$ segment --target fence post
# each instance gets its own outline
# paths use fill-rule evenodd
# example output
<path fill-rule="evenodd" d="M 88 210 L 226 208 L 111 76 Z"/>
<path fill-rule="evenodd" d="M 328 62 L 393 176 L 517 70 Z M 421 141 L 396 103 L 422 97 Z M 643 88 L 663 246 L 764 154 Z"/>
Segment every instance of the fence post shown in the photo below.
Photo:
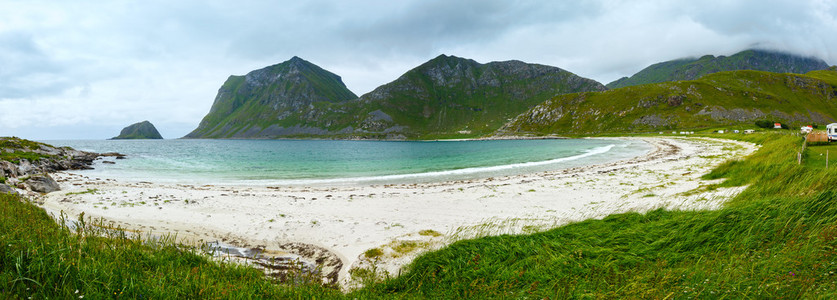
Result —
<path fill-rule="evenodd" d="M 827 149 L 826 154 L 826 169 L 828 168 L 829 152 Z"/>
<path fill-rule="evenodd" d="M 801 164 L 801 152 L 796 153 L 798 154 L 797 156 L 798 160 L 798 164 Z"/>

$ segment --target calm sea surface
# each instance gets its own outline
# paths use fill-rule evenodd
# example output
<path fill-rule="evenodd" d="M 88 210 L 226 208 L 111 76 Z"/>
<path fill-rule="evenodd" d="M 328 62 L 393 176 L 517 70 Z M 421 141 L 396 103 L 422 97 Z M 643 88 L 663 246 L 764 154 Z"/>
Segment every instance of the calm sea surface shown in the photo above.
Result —
<path fill-rule="evenodd" d="M 128 155 L 128 159 L 116 160 L 116 164 L 104 164 L 98 161 L 94 166 L 95 170 L 81 171 L 85 175 L 105 178 L 205 184 L 214 183 L 297 185 L 298 184 L 385 183 L 427 182 L 460 179 L 467 179 L 545 171 L 620 160 L 644 154 L 652 148 L 642 141 L 587 139 L 561 140 L 435 141 L 342 141 L 320 140 L 81 140 L 44 141 L 57 146 L 70 146 L 77 149 L 98 152 L 117 152 Z"/>

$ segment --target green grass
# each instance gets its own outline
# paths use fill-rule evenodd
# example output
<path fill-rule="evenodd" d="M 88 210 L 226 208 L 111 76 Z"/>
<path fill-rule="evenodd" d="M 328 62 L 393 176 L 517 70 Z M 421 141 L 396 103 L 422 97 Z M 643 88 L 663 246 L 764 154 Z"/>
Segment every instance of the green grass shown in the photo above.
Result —
<path fill-rule="evenodd" d="M 25 159 L 31 162 L 35 162 L 43 159 L 47 159 L 54 158 L 54 156 L 41 154 L 32 152 L 18 151 L 11 152 L 0 152 L 0 160 L 3 160 L 11 162 L 18 165 L 21 159 Z"/>
<path fill-rule="evenodd" d="M 286 285 L 267 280 L 261 271 L 232 264 L 224 264 L 213 261 L 195 250 L 175 244 L 170 237 L 151 239 L 132 237 L 101 223 L 79 227 L 85 229 L 76 231 L 59 225 L 41 209 L 11 194 L 0 194 L 0 298 L 65 299 L 79 299 L 80 295 L 87 299 L 119 298 L 142 299 L 173 299 L 318 298 L 340 295 L 338 291 L 315 284 Z"/>
<path fill-rule="evenodd" d="M 759 134 L 738 137 L 765 144 L 759 151 L 749 159 L 725 163 L 705 178 L 729 178 L 722 186 L 749 184 L 749 188 L 718 211 L 693 212 L 657 210 L 644 214 L 632 213 L 613 215 L 601 220 L 590 220 L 531 235 L 490 237 L 458 242 L 440 250 L 420 256 L 402 276 L 367 287 L 357 295 L 387 295 L 392 297 L 453 298 L 638 298 L 642 299 L 715 298 L 833 298 L 837 292 L 837 230 L 837 187 L 837 171 L 827 171 L 796 164 L 795 155 L 801 144 L 801 139 L 790 136 Z"/>
<path fill-rule="evenodd" d="M 808 146 L 806 155 L 804 161 L 806 165 L 812 168 L 826 168 L 826 158 L 828 158 L 828 168 L 837 168 L 837 144 L 826 144 L 824 145 Z"/>

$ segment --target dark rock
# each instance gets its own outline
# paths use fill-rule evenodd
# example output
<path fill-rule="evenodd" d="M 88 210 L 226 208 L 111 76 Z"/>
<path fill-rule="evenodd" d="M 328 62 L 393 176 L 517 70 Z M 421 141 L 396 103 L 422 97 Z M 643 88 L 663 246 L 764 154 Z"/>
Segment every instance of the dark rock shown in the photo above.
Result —
<path fill-rule="evenodd" d="M 10 193 L 15 194 L 18 192 L 9 186 L 5 184 L 0 183 L 0 193 Z"/>
<path fill-rule="evenodd" d="M 58 183 L 50 176 L 46 174 L 33 176 L 26 180 L 24 183 L 27 187 L 33 191 L 41 193 L 48 193 L 60 190 Z"/>
<path fill-rule="evenodd" d="M 125 159 L 126 155 L 115 152 L 109 152 L 105 153 L 99 154 L 100 156 L 107 157 L 114 157 L 117 159 Z"/>

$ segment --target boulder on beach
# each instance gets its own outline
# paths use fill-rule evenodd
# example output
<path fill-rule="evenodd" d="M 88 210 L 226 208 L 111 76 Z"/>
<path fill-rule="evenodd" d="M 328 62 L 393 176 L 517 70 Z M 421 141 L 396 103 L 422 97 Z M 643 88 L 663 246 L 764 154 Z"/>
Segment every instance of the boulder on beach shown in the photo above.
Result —
<path fill-rule="evenodd" d="M 24 183 L 27 187 L 33 191 L 41 193 L 48 193 L 60 190 L 58 183 L 50 176 L 46 174 L 33 176 L 26 180 Z"/>

